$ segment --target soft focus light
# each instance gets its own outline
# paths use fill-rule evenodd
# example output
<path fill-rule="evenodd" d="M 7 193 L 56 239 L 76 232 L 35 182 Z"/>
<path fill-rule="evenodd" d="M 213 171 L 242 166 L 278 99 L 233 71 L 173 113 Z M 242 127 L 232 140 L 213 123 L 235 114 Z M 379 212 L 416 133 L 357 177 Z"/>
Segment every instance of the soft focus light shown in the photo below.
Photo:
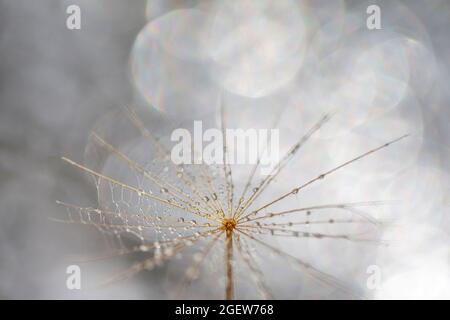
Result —
<path fill-rule="evenodd" d="M 140 33 L 135 41 L 131 55 L 131 68 L 133 80 L 141 97 L 149 104 L 161 111 L 182 117 L 190 116 L 194 113 L 202 114 L 214 107 L 217 100 L 218 91 L 210 79 L 207 71 L 201 63 L 203 53 L 202 49 L 204 26 L 206 19 L 205 14 L 195 9 L 182 9 L 167 14 L 150 22 Z"/>
<path fill-rule="evenodd" d="M 216 64 L 212 75 L 228 91 L 250 97 L 261 97 L 273 92 L 293 78 L 302 63 L 306 44 L 306 37 L 305 20 L 301 13 L 300 8 L 296 3 L 289 1 L 265 1 L 261 2 L 247 2 L 243 5 L 227 4 L 219 7 L 212 26 L 209 41 L 211 56 Z"/>
<path fill-rule="evenodd" d="M 391 245 L 381 251 L 378 261 L 382 271 L 382 281 L 381 286 L 376 292 L 375 297 L 379 299 L 450 299 L 450 267 L 448 263 L 448 259 L 450 252 L 447 244 L 449 240 L 448 236 L 442 231 L 437 228 L 430 227 L 424 224 L 411 223 L 412 218 L 402 220 L 406 223 L 398 223 L 394 226 L 384 236 L 392 241 Z"/>

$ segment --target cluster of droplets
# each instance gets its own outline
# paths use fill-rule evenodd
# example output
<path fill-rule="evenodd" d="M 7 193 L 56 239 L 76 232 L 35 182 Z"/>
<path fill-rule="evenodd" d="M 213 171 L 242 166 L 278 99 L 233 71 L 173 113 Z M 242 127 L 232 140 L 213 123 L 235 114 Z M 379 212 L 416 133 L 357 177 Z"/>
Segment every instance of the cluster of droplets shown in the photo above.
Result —
<path fill-rule="evenodd" d="M 232 166 L 177 165 L 168 160 L 168 149 L 161 140 L 154 137 L 142 128 L 143 124 L 138 120 L 136 111 L 127 106 L 123 111 L 133 125 L 159 152 L 149 165 L 143 165 L 127 155 L 95 132 L 93 142 L 136 177 L 135 183 L 107 170 L 99 172 L 65 158 L 67 162 L 93 176 L 98 194 L 99 208 L 82 207 L 60 202 L 67 209 L 68 215 L 66 222 L 93 226 L 108 238 L 115 238 L 113 255 L 125 255 L 139 252 L 148 256 L 124 272 L 112 277 L 111 281 L 126 278 L 140 271 L 162 266 L 175 257 L 184 257 L 192 263 L 185 268 L 183 284 L 188 285 L 197 278 L 212 251 L 225 250 L 225 274 L 221 276 L 226 282 L 226 298 L 234 298 L 234 267 L 239 260 L 249 273 L 262 297 L 272 296 L 263 278 L 261 270 L 252 254 L 253 248 L 260 247 L 272 255 L 282 257 L 316 279 L 347 292 L 344 285 L 330 275 L 319 271 L 310 264 L 272 245 L 269 238 L 325 239 L 340 241 L 380 243 L 377 239 L 347 232 L 330 233 L 312 230 L 313 227 L 340 225 L 356 225 L 376 229 L 380 223 L 369 214 L 363 211 L 363 207 L 375 207 L 382 204 L 375 202 L 341 203 L 287 208 L 278 211 L 273 208 L 275 204 L 283 203 L 309 186 L 323 180 L 330 175 L 404 138 L 404 136 L 358 155 L 322 173 L 278 197 L 266 199 L 263 195 L 311 136 L 332 118 L 329 114 L 321 117 L 290 149 L 273 169 L 271 175 L 256 178 L 250 173 L 244 188 L 237 188 L 233 179 Z M 341 211 L 345 216 L 336 215 L 335 210 Z M 303 215 L 303 221 L 294 218 Z"/>

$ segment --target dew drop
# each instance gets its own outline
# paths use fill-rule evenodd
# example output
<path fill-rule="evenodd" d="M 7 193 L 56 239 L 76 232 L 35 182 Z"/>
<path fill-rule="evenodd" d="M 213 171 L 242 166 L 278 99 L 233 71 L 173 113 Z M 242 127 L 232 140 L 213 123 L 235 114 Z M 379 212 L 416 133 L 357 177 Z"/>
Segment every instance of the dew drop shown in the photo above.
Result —
<path fill-rule="evenodd" d="M 154 263 L 152 262 L 154 261 L 148 260 L 144 263 L 144 268 L 147 270 L 152 270 L 154 267 Z"/>
<path fill-rule="evenodd" d="M 200 253 L 195 253 L 193 256 L 194 261 L 196 262 L 200 262 L 202 259 L 202 254 Z"/>
<path fill-rule="evenodd" d="M 198 270 L 195 268 L 193 267 L 191 267 L 187 270 L 186 275 L 189 279 L 196 279 L 198 276 Z"/>
<path fill-rule="evenodd" d="M 167 247 L 166 249 L 165 247 L 164 254 L 164 255 L 169 256 L 169 257 L 173 255 L 174 251 L 172 247 Z"/>

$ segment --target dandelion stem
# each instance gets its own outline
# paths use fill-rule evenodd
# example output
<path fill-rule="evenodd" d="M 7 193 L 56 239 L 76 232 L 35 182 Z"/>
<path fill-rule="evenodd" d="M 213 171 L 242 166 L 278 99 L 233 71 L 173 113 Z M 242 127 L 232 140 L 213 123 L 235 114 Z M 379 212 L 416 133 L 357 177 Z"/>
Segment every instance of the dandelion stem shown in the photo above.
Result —
<path fill-rule="evenodd" d="M 226 233 L 226 275 L 227 273 L 226 286 L 225 299 L 228 300 L 232 300 L 234 297 L 234 289 L 233 268 L 232 264 L 233 254 L 233 240 L 232 238 L 233 234 L 232 230 L 227 230 Z"/>

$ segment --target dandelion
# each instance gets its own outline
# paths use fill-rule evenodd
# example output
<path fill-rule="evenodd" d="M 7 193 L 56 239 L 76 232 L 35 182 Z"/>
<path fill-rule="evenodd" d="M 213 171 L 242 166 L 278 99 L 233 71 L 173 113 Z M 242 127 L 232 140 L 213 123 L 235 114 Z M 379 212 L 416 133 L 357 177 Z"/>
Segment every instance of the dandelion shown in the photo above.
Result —
<path fill-rule="evenodd" d="M 287 200 L 301 195 L 304 190 L 327 179 L 331 175 L 404 139 L 405 135 L 356 155 L 308 180 L 298 183 L 296 187 L 286 190 L 275 197 L 267 197 L 268 191 L 282 172 L 314 134 L 333 118 L 331 113 L 323 116 L 295 142 L 267 176 L 256 177 L 259 161 L 251 167 L 244 182 L 236 182 L 233 168 L 224 161 L 224 165 L 178 165 L 170 161 L 170 151 L 163 138 L 158 137 L 146 128 L 134 109 L 129 107 L 124 110 L 128 121 L 138 131 L 148 147 L 156 151 L 151 159 L 146 159 L 147 165 L 115 146 L 97 131 L 90 136 L 97 147 L 116 163 L 120 163 L 129 172 L 125 177 L 121 171 L 108 174 L 64 157 L 64 161 L 93 177 L 98 193 L 99 203 L 97 207 L 83 207 L 63 202 L 57 202 L 67 208 L 68 218 L 62 222 L 89 225 L 98 229 L 115 249 L 103 258 L 141 253 L 144 257 L 127 269 L 111 277 L 106 283 L 125 279 L 145 270 L 151 270 L 176 260 L 183 266 L 183 276 L 179 283 L 178 294 L 182 294 L 201 275 L 207 261 L 215 254 L 219 257 L 218 262 L 221 266 L 213 270 L 217 279 L 224 279 L 222 291 L 225 299 L 234 299 L 236 295 L 238 264 L 262 299 L 274 298 L 260 263 L 268 255 L 281 259 L 297 270 L 317 281 L 349 294 L 356 295 L 348 286 L 332 275 L 322 271 L 311 263 L 279 247 L 272 239 L 285 238 L 316 241 L 329 240 L 380 244 L 377 239 L 349 232 L 335 233 L 316 231 L 315 227 L 326 226 L 332 228 L 341 225 L 363 225 L 377 228 L 380 222 L 362 209 L 385 204 L 379 201 L 343 202 L 294 207 L 283 206 Z M 226 111 L 221 107 L 221 125 L 223 131 L 226 127 Z M 225 160 L 227 152 L 227 142 L 223 141 L 223 155 Z"/>

